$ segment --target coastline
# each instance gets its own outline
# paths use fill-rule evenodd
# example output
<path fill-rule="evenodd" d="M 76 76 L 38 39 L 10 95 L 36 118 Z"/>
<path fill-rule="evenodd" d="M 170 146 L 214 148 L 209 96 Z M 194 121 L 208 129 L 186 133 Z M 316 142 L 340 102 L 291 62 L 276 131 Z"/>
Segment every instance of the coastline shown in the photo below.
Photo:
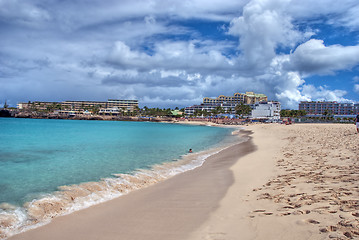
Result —
<path fill-rule="evenodd" d="M 131 174 L 112 174 L 113 178 L 104 178 L 96 182 L 85 182 L 80 184 L 60 186 L 57 191 L 40 198 L 27 203 L 22 207 L 18 207 L 7 204 L 0 206 L 5 210 L 0 217 L 0 238 L 9 237 L 19 233 L 28 231 L 30 229 L 35 229 L 49 223 L 55 218 L 82 210 L 87 208 L 125 195 L 133 191 L 145 188 L 163 181 L 180 173 L 192 170 L 201 166 L 207 157 L 214 154 L 231 145 L 244 140 L 229 136 L 225 139 L 232 139 L 233 142 L 226 140 L 218 145 L 215 145 L 210 148 L 193 153 L 183 155 L 177 160 L 154 165 L 149 169 L 139 169 Z M 6 212 L 7 208 L 10 211 Z M 236 134 L 238 130 L 235 130 Z"/>
<path fill-rule="evenodd" d="M 129 239 L 172 239 L 207 240 L 220 239 L 230 240 L 241 239 L 350 239 L 359 237 L 359 188 L 357 184 L 359 180 L 359 138 L 352 125 L 332 124 L 297 124 L 288 126 L 276 124 L 253 124 L 245 127 L 246 132 L 252 131 L 249 141 L 228 148 L 210 157 L 201 167 L 175 176 L 165 181 L 127 195 L 54 220 L 48 225 L 16 235 L 9 239 L 114 239 L 118 238 Z"/>
<path fill-rule="evenodd" d="M 78 239 L 82 238 L 91 239 L 112 239 L 120 236 L 125 239 L 184 239 L 200 225 L 217 206 L 218 202 L 225 194 L 228 188 L 233 182 L 233 176 L 228 168 L 237 161 L 239 155 L 247 154 L 255 148 L 249 139 L 248 141 L 230 146 L 216 154 L 209 156 L 202 166 L 172 177 L 164 181 L 120 197 L 71 214 L 55 218 L 48 224 L 16 235 L 8 239 Z M 243 135 L 249 135 L 246 131 Z"/>

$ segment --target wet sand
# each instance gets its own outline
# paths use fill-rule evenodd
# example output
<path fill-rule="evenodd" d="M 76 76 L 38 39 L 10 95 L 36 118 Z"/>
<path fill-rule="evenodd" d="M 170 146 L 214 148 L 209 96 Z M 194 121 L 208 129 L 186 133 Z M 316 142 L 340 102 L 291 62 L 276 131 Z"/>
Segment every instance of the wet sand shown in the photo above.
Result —
<path fill-rule="evenodd" d="M 202 167 L 180 174 L 161 183 L 156 184 L 147 188 L 135 191 L 119 198 L 64 216 L 56 218 L 49 224 L 14 236 L 9 239 L 90 239 L 140 239 L 171 239 L 175 240 L 186 239 L 188 235 L 200 226 L 218 206 L 219 201 L 224 197 L 228 189 L 233 183 L 234 177 L 229 168 L 238 160 L 239 156 L 243 156 L 255 150 L 255 146 L 249 141 L 232 146 L 208 158 Z"/>

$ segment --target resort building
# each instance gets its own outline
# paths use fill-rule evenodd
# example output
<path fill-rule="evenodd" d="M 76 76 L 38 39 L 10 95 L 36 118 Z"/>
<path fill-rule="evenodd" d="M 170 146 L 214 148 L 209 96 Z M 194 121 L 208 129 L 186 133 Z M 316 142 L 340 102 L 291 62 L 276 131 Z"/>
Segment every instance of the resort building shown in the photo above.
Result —
<path fill-rule="evenodd" d="M 310 101 L 312 102 L 306 101 L 302 101 L 299 105 L 299 110 L 303 110 L 306 111 L 307 115 L 354 115 L 359 112 L 359 104 L 357 103 L 340 103 L 332 101 Z"/>
<path fill-rule="evenodd" d="M 115 107 L 111 108 L 102 108 L 99 110 L 99 114 L 102 115 L 119 115 L 120 113 L 120 112 L 119 108 Z"/>
<path fill-rule="evenodd" d="M 196 111 L 205 111 L 212 114 L 216 110 L 221 109 L 225 113 L 231 114 L 235 113 L 235 107 L 239 104 L 244 103 L 242 104 L 253 105 L 257 103 L 267 102 L 267 96 L 263 94 L 259 94 L 252 92 L 247 92 L 245 93 L 236 93 L 232 96 L 227 96 L 221 95 L 216 98 L 211 98 L 207 97 L 203 98 L 203 103 L 199 105 L 195 105 L 190 107 L 185 107 L 185 115 L 194 115 Z"/>
<path fill-rule="evenodd" d="M 221 104 L 225 103 L 232 104 L 237 104 L 241 103 L 248 104 L 254 104 L 258 102 L 264 102 L 268 101 L 267 96 L 263 94 L 259 94 L 252 92 L 247 92 L 245 93 L 236 93 L 232 96 L 228 96 L 220 95 L 219 97 L 215 98 L 211 98 L 205 97 L 203 100 L 203 104 Z"/>
<path fill-rule="evenodd" d="M 138 100 L 124 100 L 110 99 L 107 101 L 108 105 L 107 108 L 116 108 L 132 112 L 133 111 L 137 108 L 138 108 Z"/>
<path fill-rule="evenodd" d="M 91 110 L 95 108 L 107 108 L 107 102 L 93 101 L 65 101 L 60 103 L 61 105 L 62 110 L 82 111 L 85 110 Z"/>
<path fill-rule="evenodd" d="M 258 102 L 255 104 L 249 104 L 252 110 L 249 117 L 253 119 L 260 119 L 279 120 L 280 118 L 281 104 L 275 100 L 270 102 Z M 222 113 L 232 114 L 236 114 L 235 107 L 239 104 L 220 103 L 222 104 L 206 104 L 196 105 L 189 107 L 185 107 L 185 115 L 189 116 L 194 115 L 199 111 L 205 111 L 209 113 L 213 113 L 215 111 L 220 107 L 223 111 Z M 217 111 L 216 114 L 220 114 Z"/>
<path fill-rule="evenodd" d="M 260 119 L 279 120 L 280 118 L 281 104 L 277 101 L 272 101 L 270 102 L 262 102 L 251 105 L 252 107 L 251 118 L 256 119 Z"/>
<path fill-rule="evenodd" d="M 216 104 L 206 104 L 194 105 L 190 107 L 186 107 L 185 110 L 185 115 L 194 115 L 196 111 L 205 111 L 209 113 L 212 113 L 217 109 L 221 108 L 224 112 L 225 113 L 235 113 L 235 108 L 237 104 L 230 103 L 232 104 L 224 103 L 218 103 Z"/>
<path fill-rule="evenodd" d="M 138 108 L 138 100 L 124 100 L 110 99 L 106 102 L 100 101 L 75 101 L 53 102 L 43 102 L 37 101 L 25 103 L 18 103 L 17 106 L 19 110 L 45 111 L 54 110 L 60 110 L 60 113 L 78 112 L 82 113 L 86 111 L 97 112 L 112 112 L 121 111 L 128 112 L 132 112 Z"/>
<path fill-rule="evenodd" d="M 19 103 L 18 102 L 17 107 L 19 110 L 23 110 L 40 111 L 45 111 L 55 107 L 57 108 L 61 107 L 61 103 L 55 102 L 42 102 L 38 101 L 30 102 L 30 101 L 26 103 Z"/>

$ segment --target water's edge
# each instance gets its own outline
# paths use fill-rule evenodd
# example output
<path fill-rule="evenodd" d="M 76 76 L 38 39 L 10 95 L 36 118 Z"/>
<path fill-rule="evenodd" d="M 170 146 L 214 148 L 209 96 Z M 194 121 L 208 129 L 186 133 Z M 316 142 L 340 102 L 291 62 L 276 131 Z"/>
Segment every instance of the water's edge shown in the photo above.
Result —
<path fill-rule="evenodd" d="M 228 142 L 218 148 L 218 146 L 198 153 L 188 154 L 178 160 L 157 165 L 148 170 L 140 169 L 132 174 L 113 174 L 113 178 L 104 178 L 97 182 L 88 182 L 77 185 L 61 186 L 58 191 L 27 203 L 23 207 L 1 206 L 2 210 L 0 213 L 0 239 L 4 239 L 19 233 L 42 226 L 49 223 L 54 218 L 72 213 L 89 207 L 97 204 L 105 202 L 129 193 L 135 190 L 144 188 L 163 181 L 183 172 L 189 171 L 202 166 L 205 161 L 208 157 L 218 153 L 234 145 L 249 140 L 239 136 L 240 128 L 231 133 L 237 136 L 234 141 Z"/>

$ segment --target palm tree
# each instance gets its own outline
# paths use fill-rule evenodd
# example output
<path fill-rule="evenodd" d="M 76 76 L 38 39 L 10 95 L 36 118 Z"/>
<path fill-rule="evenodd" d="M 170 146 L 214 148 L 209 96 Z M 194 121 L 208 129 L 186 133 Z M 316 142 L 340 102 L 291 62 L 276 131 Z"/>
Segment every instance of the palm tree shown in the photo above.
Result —
<path fill-rule="evenodd" d="M 236 105 L 235 109 L 236 113 L 242 117 L 244 115 L 248 115 L 250 114 L 252 110 L 250 106 L 242 103 L 237 105 Z"/>
<path fill-rule="evenodd" d="M 6 99 L 3 107 L 5 109 L 9 108 L 8 107 L 8 105 Z"/>
<path fill-rule="evenodd" d="M 215 109 L 216 112 L 219 113 L 219 114 L 224 113 L 224 109 L 220 106 L 217 106 Z"/>

